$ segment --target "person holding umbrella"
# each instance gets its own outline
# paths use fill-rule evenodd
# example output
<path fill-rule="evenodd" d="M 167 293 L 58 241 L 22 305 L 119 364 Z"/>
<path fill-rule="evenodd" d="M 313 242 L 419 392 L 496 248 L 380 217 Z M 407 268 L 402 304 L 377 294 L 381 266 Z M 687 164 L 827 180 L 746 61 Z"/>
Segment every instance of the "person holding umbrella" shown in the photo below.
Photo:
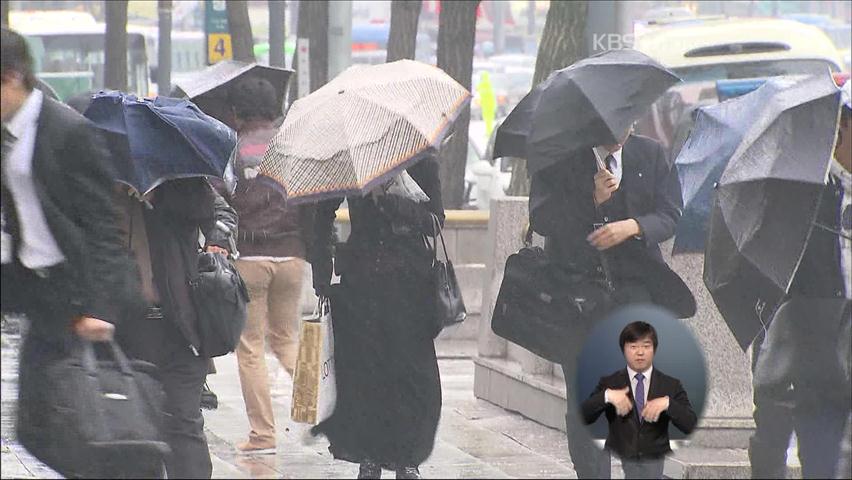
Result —
<path fill-rule="evenodd" d="M 833 158 L 830 162 L 827 182 L 816 192 L 820 199 L 813 228 L 783 304 L 777 311 L 763 339 L 755 344 L 754 389 L 754 417 L 756 428 L 750 442 L 749 453 L 753 478 L 784 478 L 787 461 L 787 451 L 791 433 L 796 432 L 803 478 L 842 478 L 849 476 L 836 471 L 839 461 L 841 444 L 852 401 L 850 381 L 850 323 L 852 319 L 852 215 L 850 204 L 852 200 L 852 104 L 850 100 L 850 84 L 847 80 L 842 93 L 842 103 Z M 833 101 L 820 113 L 830 117 L 816 124 L 827 127 L 835 122 L 837 109 L 836 96 L 830 95 L 832 86 L 825 86 L 825 97 Z M 807 162 L 824 176 L 824 162 Z"/>
<path fill-rule="evenodd" d="M 204 421 L 200 408 L 202 390 L 208 370 L 208 359 L 201 341 L 199 314 L 191 283 L 198 273 L 199 232 L 204 235 L 206 251 L 229 256 L 237 221 L 236 213 L 203 177 L 221 177 L 236 142 L 235 134 L 226 126 L 202 113 L 188 101 L 159 97 L 153 100 L 141 99 L 119 92 L 104 92 L 94 95 L 85 115 L 104 131 L 110 146 L 119 184 L 114 195 L 124 233 L 123 243 L 131 255 L 141 288 L 143 304 L 124 313 L 128 318 L 116 332 L 116 337 L 130 357 L 156 364 L 166 397 L 163 433 L 172 453 L 164 460 L 168 478 L 211 478 L 212 465 L 207 442 L 203 431 Z M 162 475 L 157 464 L 145 475 Z"/>
<path fill-rule="evenodd" d="M 317 203 L 312 240 L 307 243 L 316 294 L 331 299 L 337 397 L 333 413 L 313 429 L 313 433 L 326 435 L 335 458 L 359 464 L 358 478 L 380 478 L 383 468 L 396 470 L 396 478 L 421 478 L 418 467 L 432 452 L 441 410 L 441 385 L 433 339 L 438 334 L 436 299 L 432 274 L 433 253 L 426 245 L 424 237 L 436 237 L 444 219 L 437 152 L 457 116 L 470 98 L 470 93 L 445 73 L 435 67 L 408 60 L 378 65 L 351 67 L 323 87 L 292 104 L 278 134 L 270 144 L 259 173 L 282 184 L 292 202 L 313 200 Z M 345 197 L 348 204 L 352 231 L 346 243 L 335 245 L 334 224 L 335 212 Z M 339 284 L 331 285 L 333 271 L 342 277 Z"/>
<path fill-rule="evenodd" d="M 270 139 L 278 132 L 274 124 L 280 113 L 276 105 L 276 89 L 266 78 L 244 75 L 230 84 L 230 117 L 226 123 L 233 126 L 239 137 L 237 153 L 232 161 L 236 184 L 231 192 L 223 180 L 216 183 L 217 188 L 229 201 L 239 216 L 239 231 L 238 246 L 242 256 L 235 262 L 245 282 L 252 301 L 248 306 L 248 319 L 237 350 L 240 380 L 251 430 L 247 442 L 237 445 L 238 452 L 246 454 L 261 454 L 274 453 L 276 444 L 275 423 L 265 356 L 268 343 L 283 368 L 292 376 L 298 351 L 298 325 L 306 255 L 305 238 L 310 231 L 313 212 L 309 205 L 288 205 L 285 192 L 258 178 L 258 169 Z"/>
<path fill-rule="evenodd" d="M 618 304 L 650 302 L 666 307 L 683 319 L 695 313 L 694 298 L 686 285 L 664 262 L 658 245 L 672 236 L 682 208 L 680 188 L 676 169 L 667 161 L 663 147 L 652 139 L 632 134 L 632 125 L 668 87 L 680 80 L 675 75 L 642 53 L 631 50 L 614 50 L 582 60 L 552 74 L 525 97 L 498 129 L 494 157 L 515 156 L 526 158 L 531 176 L 530 206 L 530 228 L 545 237 L 545 254 L 554 265 L 589 282 L 604 286 Z M 575 327 L 577 344 L 566 345 L 563 366 L 568 398 L 566 420 L 570 454 L 579 478 L 609 477 L 609 456 L 600 453 L 587 432 L 573 396 L 576 362 L 585 334 L 595 318 Z"/>

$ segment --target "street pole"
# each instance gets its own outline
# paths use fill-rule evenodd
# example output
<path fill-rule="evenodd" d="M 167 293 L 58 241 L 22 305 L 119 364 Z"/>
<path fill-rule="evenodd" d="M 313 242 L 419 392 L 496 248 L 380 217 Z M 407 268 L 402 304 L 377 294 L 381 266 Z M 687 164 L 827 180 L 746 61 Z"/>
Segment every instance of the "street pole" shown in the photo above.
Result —
<path fill-rule="evenodd" d="M 588 1 L 586 32 L 586 42 L 588 55 L 592 55 L 613 49 L 624 48 L 628 46 L 622 41 L 624 37 L 617 35 L 620 31 L 618 21 L 617 2 L 613 0 Z"/>
<path fill-rule="evenodd" d="M 286 67 L 285 50 L 286 28 L 285 24 L 286 20 L 286 6 L 284 0 L 269 0 L 268 6 L 269 18 L 269 65 L 276 67 Z"/>
<path fill-rule="evenodd" d="M 528 16 L 527 33 L 531 36 L 535 35 L 536 31 L 536 20 L 535 16 L 536 12 L 536 4 L 535 0 L 528 0 Z"/>
<path fill-rule="evenodd" d="M 171 42 L 172 20 L 172 0 L 158 0 L 158 56 L 157 77 L 156 79 L 158 91 L 158 95 L 165 96 L 169 95 L 171 90 L 171 63 L 172 49 Z"/>
<path fill-rule="evenodd" d="M 493 27 L 493 32 L 494 54 L 502 54 L 505 49 L 505 38 L 504 15 L 504 7 L 506 4 L 502 1 L 494 0 L 489 3 L 491 3 Z"/>
<path fill-rule="evenodd" d="M 329 1 L 328 20 L 328 80 L 332 79 L 351 65 L 351 37 L 352 15 L 352 0 Z"/>

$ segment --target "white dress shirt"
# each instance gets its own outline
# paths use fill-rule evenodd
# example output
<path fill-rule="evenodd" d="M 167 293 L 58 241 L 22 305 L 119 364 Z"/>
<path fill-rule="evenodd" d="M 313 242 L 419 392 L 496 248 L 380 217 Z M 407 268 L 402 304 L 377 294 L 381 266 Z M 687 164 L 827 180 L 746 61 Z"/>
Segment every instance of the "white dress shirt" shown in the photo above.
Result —
<path fill-rule="evenodd" d="M 595 147 L 595 151 L 603 167 L 606 167 L 606 160 L 607 156 L 612 155 L 613 159 L 610 166 L 613 174 L 616 178 L 617 182 L 620 184 L 623 175 L 622 160 L 621 162 L 623 148 L 620 148 L 616 151 L 611 153 L 606 149 L 602 147 Z"/>
<path fill-rule="evenodd" d="M 643 382 L 644 392 L 643 405 L 647 405 L 648 399 L 648 394 L 650 389 L 651 377 L 653 369 L 653 366 L 651 366 L 645 371 L 640 373 L 644 375 Z M 636 376 L 639 372 L 632 370 L 628 365 L 627 370 L 631 383 L 632 392 L 635 394 L 638 383 Z"/>
<path fill-rule="evenodd" d="M 647 405 L 648 397 L 653 366 L 650 366 L 646 371 L 642 372 L 644 376 L 643 382 L 644 392 L 643 398 L 644 402 L 643 405 Z M 638 372 L 633 370 L 628 366 L 627 369 L 628 374 L 631 385 L 631 392 L 633 392 L 635 399 L 635 392 L 639 381 L 635 377 Z M 605 403 L 610 403 L 608 391 L 605 391 Z"/>
<path fill-rule="evenodd" d="M 846 298 L 852 298 L 852 242 L 842 236 L 838 236 L 841 250 L 841 271 L 844 279 L 845 293 Z M 836 161 L 832 161 L 830 172 L 840 183 L 842 189 L 841 212 L 850 207 L 852 203 L 852 174 Z M 852 230 L 844 230 L 841 224 L 841 229 L 844 235 L 852 235 Z"/>
<path fill-rule="evenodd" d="M 18 140 L 13 144 L 4 167 L 7 187 L 14 203 L 17 214 L 21 244 L 17 250 L 21 264 L 30 269 L 39 269 L 54 266 L 64 261 L 64 257 L 48 226 L 37 192 L 33 174 L 33 163 L 38 121 L 43 101 L 43 95 L 40 90 L 34 89 L 14 116 L 6 125 L 7 129 Z M 11 261 L 11 257 L 3 260 Z"/>

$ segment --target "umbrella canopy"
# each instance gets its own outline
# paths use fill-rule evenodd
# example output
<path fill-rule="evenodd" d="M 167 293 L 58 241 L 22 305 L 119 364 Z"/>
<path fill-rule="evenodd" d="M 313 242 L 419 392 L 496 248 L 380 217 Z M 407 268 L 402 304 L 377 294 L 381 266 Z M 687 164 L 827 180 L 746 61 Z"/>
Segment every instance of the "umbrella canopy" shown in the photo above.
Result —
<path fill-rule="evenodd" d="M 228 105 L 229 92 L 228 87 L 238 80 L 250 76 L 256 76 L 266 79 L 275 87 L 277 95 L 276 104 L 282 108 L 286 97 L 288 83 L 293 70 L 284 68 L 267 66 L 233 60 L 225 60 L 176 81 L 177 93 L 187 97 L 197 104 L 201 110 L 222 121 Z"/>
<path fill-rule="evenodd" d="M 704 251 L 707 234 L 707 224 L 710 214 L 714 189 L 730 159 L 741 143 L 750 126 L 758 123 L 761 118 L 774 108 L 772 100 L 780 91 L 793 85 L 796 80 L 788 77 L 776 77 L 768 82 L 765 86 L 742 96 L 717 104 L 703 107 L 697 110 L 691 133 L 675 160 L 681 182 L 684 210 L 676 229 L 673 254 Z"/>
<path fill-rule="evenodd" d="M 840 93 L 828 74 L 801 80 L 786 88 L 778 89 L 748 127 L 730 157 L 719 181 L 710 220 L 704 271 L 704 281 L 727 324 L 743 349 L 747 349 L 758 333 L 768 326 L 773 314 L 789 289 L 803 254 L 814 223 L 832 159 L 840 105 Z M 771 83 L 760 88 L 774 89 Z"/>
<path fill-rule="evenodd" d="M 220 122 L 206 115 L 189 101 L 165 97 L 153 99 L 140 99 L 133 95 L 113 91 L 95 94 L 84 115 L 98 127 L 107 132 L 107 137 L 118 172 L 118 179 L 145 195 L 166 180 L 189 177 L 208 176 L 221 177 L 236 145 L 236 133 Z"/>
<path fill-rule="evenodd" d="M 285 188 L 289 199 L 299 201 L 363 194 L 425 156 L 436 153 L 445 134 L 470 97 L 470 93 L 443 71 L 433 66 L 410 60 L 370 66 L 352 66 L 324 86 L 292 105 L 278 133 L 271 142 L 261 165 L 261 173 L 275 180 Z"/>
<path fill-rule="evenodd" d="M 499 128 L 494 153 L 495 158 L 509 156 L 526 158 L 530 174 L 556 162 L 570 152 L 586 147 L 618 143 L 622 134 L 671 86 L 680 80 L 676 75 L 649 57 L 635 50 L 623 49 L 610 51 L 584 59 L 568 67 L 553 73 L 520 101 Z"/>

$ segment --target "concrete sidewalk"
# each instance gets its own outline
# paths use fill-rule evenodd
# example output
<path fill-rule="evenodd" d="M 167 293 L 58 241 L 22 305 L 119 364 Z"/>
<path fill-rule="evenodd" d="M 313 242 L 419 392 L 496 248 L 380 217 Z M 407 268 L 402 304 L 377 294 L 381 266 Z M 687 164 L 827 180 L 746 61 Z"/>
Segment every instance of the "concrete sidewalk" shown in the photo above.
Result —
<path fill-rule="evenodd" d="M 564 434 L 473 397 L 473 364 L 468 356 L 475 346 L 471 343 L 441 342 L 438 347 L 443 389 L 443 411 L 433 456 L 420 468 L 424 478 L 577 478 L 569 458 Z M 237 372 L 236 359 L 233 354 L 216 359 L 218 373 L 209 377 L 209 385 L 219 398 L 219 410 L 205 411 L 206 431 L 213 461 L 215 478 L 356 478 L 358 466 L 333 460 L 327 449 L 327 442 L 321 438 L 305 442 L 307 427 L 289 421 L 290 394 L 292 386 L 289 376 L 269 357 L 268 362 L 274 383 L 273 402 L 278 422 L 278 454 L 262 456 L 239 456 L 233 446 L 246 439 L 249 430 Z M 14 425 L 17 391 L 17 359 L 19 335 L 4 330 L 2 339 L 2 478 L 61 478 L 58 474 L 39 462 L 15 442 Z M 385 472 L 385 478 L 393 478 L 393 473 Z"/>

